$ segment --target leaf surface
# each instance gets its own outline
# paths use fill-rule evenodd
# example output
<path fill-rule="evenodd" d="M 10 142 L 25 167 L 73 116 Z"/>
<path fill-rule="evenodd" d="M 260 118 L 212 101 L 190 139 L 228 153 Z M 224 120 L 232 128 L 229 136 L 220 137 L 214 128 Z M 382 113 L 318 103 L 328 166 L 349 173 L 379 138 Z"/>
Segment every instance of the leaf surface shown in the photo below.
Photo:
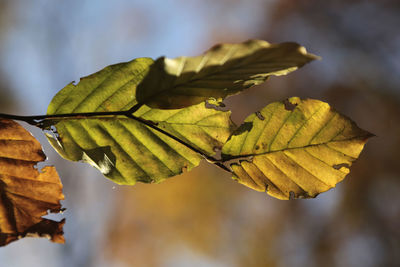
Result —
<path fill-rule="evenodd" d="M 154 108 L 180 108 L 199 103 L 212 98 L 220 100 L 255 85 L 262 84 L 270 75 L 285 75 L 293 71 L 318 57 L 306 52 L 305 48 L 295 43 L 272 44 L 261 40 L 250 40 L 239 44 L 221 44 L 215 46 L 200 56 L 194 57 L 180 57 L 173 59 L 162 57 L 156 60 L 143 82 L 139 84 L 136 97 L 138 102 Z"/>
<path fill-rule="evenodd" d="M 49 114 L 82 113 L 87 112 L 115 111 L 131 109 L 137 102 L 135 96 L 136 86 L 146 75 L 154 61 L 149 58 L 139 58 L 134 60 L 109 66 L 89 76 L 81 78 L 78 86 L 71 83 L 58 92 L 49 105 L 47 112 Z"/>
<path fill-rule="evenodd" d="M 349 168 L 359 155 L 371 134 L 357 127 L 357 125 L 349 119 L 333 110 L 328 104 L 321 101 L 309 99 L 304 100 L 294 97 L 282 102 L 276 102 L 267 106 L 259 112 L 251 115 L 245 120 L 244 124 L 235 131 L 222 149 L 222 155 L 225 160 L 240 159 L 239 162 L 231 163 L 231 167 L 234 173 L 234 177 L 238 182 L 258 191 L 265 191 L 272 196 L 281 199 L 300 198 L 298 197 L 311 198 L 328 190 L 344 179 L 349 172 Z"/>
<path fill-rule="evenodd" d="M 89 118 L 84 117 L 71 119 L 52 120 L 57 132 L 55 136 L 48 135 L 48 139 L 53 146 L 64 158 L 75 161 L 85 161 L 98 169 L 107 177 L 120 184 L 133 184 L 137 181 L 146 182 L 160 182 L 166 178 L 177 175 L 198 165 L 202 156 L 168 136 L 142 123 L 122 115 L 116 116 L 101 116 Z M 152 63 L 152 59 L 143 58 L 107 67 L 99 72 L 84 78 L 77 85 L 69 84 L 55 96 L 48 107 L 48 114 L 80 113 L 130 110 L 137 102 L 135 98 L 136 87 L 148 71 Z M 220 111 L 206 107 L 205 102 L 182 109 L 170 110 L 154 109 L 144 105 L 133 115 L 149 121 L 157 127 L 173 135 L 191 145 L 207 155 L 215 154 L 215 148 L 220 149 L 233 130 L 233 124 L 230 119 L 230 112 Z"/>
<path fill-rule="evenodd" d="M 4 246 L 13 241 L 26 236 L 42 236 L 49 237 L 53 242 L 64 243 L 62 227 L 65 221 L 58 222 L 42 218 L 42 216 L 46 215 L 48 210 L 52 212 L 61 212 L 61 207 L 60 200 L 64 199 L 62 192 L 62 185 L 54 167 L 49 166 L 45 167 L 39 172 L 34 166 L 38 163 L 46 159 L 39 142 L 27 131 L 17 123 L 11 120 L 0 120 L 0 246 Z"/>

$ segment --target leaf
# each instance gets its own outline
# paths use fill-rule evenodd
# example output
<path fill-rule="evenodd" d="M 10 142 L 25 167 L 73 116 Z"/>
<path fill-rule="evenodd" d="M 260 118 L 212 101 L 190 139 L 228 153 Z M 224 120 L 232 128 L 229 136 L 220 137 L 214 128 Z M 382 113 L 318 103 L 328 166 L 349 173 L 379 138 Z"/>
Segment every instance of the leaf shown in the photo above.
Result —
<path fill-rule="evenodd" d="M 83 114 L 82 118 L 53 120 L 49 123 L 54 125 L 57 132 L 55 136 L 47 135 L 50 142 L 53 146 L 64 158 L 75 161 L 84 161 L 99 169 L 104 175 L 117 183 L 133 185 L 136 181 L 147 182 L 160 182 L 166 178 L 177 175 L 198 165 L 202 156 L 168 136 L 133 119 L 122 115 L 114 116 L 98 116 L 94 118 L 86 118 Z M 54 97 L 48 108 L 48 114 L 82 113 L 129 110 L 137 103 L 135 97 L 136 87 L 151 65 L 152 59 L 140 58 L 127 63 L 123 63 L 107 67 L 99 72 L 84 78 L 77 85 L 69 84 Z M 230 112 L 220 111 L 206 107 L 205 102 L 183 109 L 169 110 L 154 109 L 143 106 L 133 114 L 145 120 L 150 120 L 152 124 L 169 133 L 174 135 L 208 155 L 216 154 L 214 149 L 221 148 L 233 130 L 233 125 L 230 119 Z"/>
<path fill-rule="evenodd" d="M 180 108 L 199 103 L 212 98 L 220 100 L 255 85 L 261 84 L 271 75 L 285 75 L 293 71 L 318 57 L 306 52 L 305 48 L 295 43 L 272 44 L 261 40 L 250 40 L 239 44 L 221 44 L 215 46 L 200 56 L 194 57 L 180 57 L 173 59 L 162 57 L 156 60 L 143 80 L 138 86 L 136 97 L 138 102 L 152 107 L 165 109 L 174 108 Z"/>
<path fill-rule="evenodd" d="M 149 67 L 153 64 L 153 60 L 149 58 L 139 58 L 131 61 L 108 66 L 100 71 L 89 76 L 82 78 L 77 86 L 71 83 L 61 90 L 52 100 L 46 113 L 51 114 L 78 113 L 89 112 L 112 111 L 127 110 L 134 106 L 137 102 L 135 98 L 135 92 L 137 84 L 142 81 L 143 77 L 148 73 Z"/>
<path fill-rule="evenodd" d="M 26 236 L 45 236 L 58 243 L 64 243 L 62 227 L 65 221 L 58 222 L 42 218 L 42 216 L 46 215 L 48 210 L 52 212 L 61 212 L 61 207 L 60 200 L 64 199 L 62 192 L 62 186 L 55 168 L 49 166 L 45 167 L 39 172 L 34 166 L 39 162 L 44 161 L 46 157 L 42 150 L 39 142 L 26 130 L 14 121 L 0 119 L 0 246 L 4 246 L 11 242 Z"/>
<path fill-rule="evenodd" d="M 134 114 L 149 121 L 157 122 L 158 126 L 172 134 L 178 138 L 198 148 L 204 153 L 208 155 L 214 155 L 216 150 L 221 148 L 236 127 L 230 119 L 231 113 L 230 111 L 218 111 L 212 108 L 207 108 L 205 102 L 185 108 L 165 110 L 157 109 L 153 109 L 145 105 Z"/>
<path fill-rule="evenodd" d="M 280 199 L 301 198 L 311 198 L 332 188 L 348 174 L 350 166 L 357 159 L 367 139 L 373 135 L 357 127 L 357 125 L 349 119 L 333 110 L 328 104 L 321 101 L 309 99 L 304 100 L 294 97 L 282 102 L 276 102 L 267 106 L 259 112 L 251 115 L 245 120 L 244 124 L 235 131 L 222 149 L 222 155 L 225 160 L 242 159 L 237 163 L 231 163 L 231 167 L 234 173 L 234 177 L 238 182 L 258 191 L 265 191 L 272 196 Z"/>

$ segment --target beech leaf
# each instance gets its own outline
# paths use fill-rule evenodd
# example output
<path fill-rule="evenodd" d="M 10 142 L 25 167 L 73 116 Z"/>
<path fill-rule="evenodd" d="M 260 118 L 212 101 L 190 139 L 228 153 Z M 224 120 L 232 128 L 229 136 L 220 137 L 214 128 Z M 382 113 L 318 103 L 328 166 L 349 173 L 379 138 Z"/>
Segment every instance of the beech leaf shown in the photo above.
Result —
<path fill-rule="evenodd" d="M 51 129 L 52 124 L 56 129 L 56 135 L 47 134 L 48 139 L 54 148 L 66 159 L 74 161 L 84 161 L 99 169 L 106 177 L 120 184 L 134 185 L 136 181 L 147 182 L 160 182 L 169 177 L 177 175 L 198 165 L 202 159 L 201 155 L 162 133 L 144 124 L 126 116 L 104 116 L 54 119 L 47 124 L 47 129 Z M 123 63 L 107 67 L 99 72 L 84 78 L 76 85 L 70 83 L 54 97 L 48 108 L 48 114 L 82 113 L 129 110 L 137 103 L 135 97 L 136 86 L 140 82 L 152 63 L 152 59 L 140 58 L 127 63 Z M 182 109 L 168 110 L 154 109 L 145 105 L 132 114 L 142 119 L 148 120 L 159 128 L 173 135 L 191 145 L 207 155 L 215 155 L 215 149 L 221 149 L 223 145 L 232 132 L 234 128 L 229 111 L 221 111 L 206 107 L 205 102 Z"/>
<path fill-rule="evenodd" d="M 236 94 L 245 89 L 262 83 L 271 75 L 285 75 L 319 57 L 306 52 L 305 48 L 295 43 L 272 44 L 261 40 L 250 40 L 244 43 L 234 44 L 221 44 L 215 46 L 200 56 L 194 57 L 180 57 L 173 59 L 162 57 L 156 60 L 143 80 L 138 86 L 136 94 L 137 101 L 154 108 L 180 108 L 199 103 L 212 98 L 220 100 L 230 95 Z"/>
<path fill-rule="evenodd" d="M 245 121 L 232 135 L 222 149 L 222 156 L 226 161 L 235 159 L 239 162 L 230 163 L 234 173 L 234 177 L 238 182 L 258 191 L 265 191 L 272 196 L 281 199 L 302 198 L 312 198 L 328 190 L 346 177 L 353 162 L 357 159 L 367 140 L 372 134 L 359 128 L 356 124 L 346 117 L 333 110 L 328 104 L 321 101 L 309 99 L 304 100 L 294 97 L 284 101 L 270 104 L 260 111 L 249 116 Z"/>
<path fill-rule="evenodd" d="M 26 236 L 49 237 L 53 242 L 64 243 L 62 227 L 65 221 L 58 222 L 42 218 L 42 216 L 46 215 L 48 210 L 52 212 L 61 212 L 61 207 L 60 200 L 64 199 L 62 192 L 62 185 L 54 167 L 48 165 L 39 172 L 35 167 L 38 162 L 44 161 L 46 157 L 41 148 L 40 144 L 31 134 L 18 124 L 11 120 L 0 119 L 0 246 L 4 246 L 11 242 Z"/>

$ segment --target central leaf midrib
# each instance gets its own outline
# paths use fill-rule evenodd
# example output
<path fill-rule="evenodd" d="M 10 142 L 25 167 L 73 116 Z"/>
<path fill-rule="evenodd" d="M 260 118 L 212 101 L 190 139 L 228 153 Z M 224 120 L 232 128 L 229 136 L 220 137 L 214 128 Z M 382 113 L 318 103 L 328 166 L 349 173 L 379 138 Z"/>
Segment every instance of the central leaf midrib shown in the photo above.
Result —
<path fill-rule="evenodd" d="M 116 117 L 115 119 L 130 118 L 125 115 L 117 114 L 115 115 L 103 115 L 87 117 L 81 116 L 83 117 L 71 117 L 56 119 L 49 119 L 52 121 L 57 121 L 61 122 L 61 121 L 82 120 L 92 119 L 101 120 L 105 120 L 112 119 Z M 230 129 L 230 127 L 219 126 L 209 125 L 205 125 L 197 124 L 206 118 L 213 116 L 215 115 L 213 114 L 201 119 L 198 121 L 191 123 L 184 123 L 170 122 L 163 120 L 149 120 L 147 121 L 158 123 L 163 123 L 173 125 L 191 125 L 200 127 L 211 128 L 215 128 Z M 147 125 L 141 121 L 137 121 L 143 125 Z M 142 116 L 137 117 L 142 119 Z M 86 113 L 81 113 L 84 114 Z"/>
<path fill-rule="evenodd" d="M 160 91 L 158 91 L 154 94 L 150 95 L 144 100 L 142 104 L 144 104 L 151 98 L 157 96 L 157 94 L 165 94 L 167 90 L 168 91 L 176 89 L 176 88 L 181 86 L 185 86 L 185 84 L 203 80 L 204 79 L 213 75 L 219 74 L 228 70 L 224 69 L 219 68 L 219 69 L 211 73 L 206 74 L 208 75 L 201 76 L 197 78 L 188 80 L 184 83 L 176 84 L 171 87 L 166 88 Z M 251 63 L 249 63 L 249 61 L 245 62 L 242 64 L 238 64 L 231 68 L 229 68 L 229 71 L 237 70 L 247 66 L 255 64 L 262 63 L 263 62 L 256 59 L 255 61 L 251 61 Z M 223 64 L 215 65 L 208 66 L 208 67 L 217 66 L 222 66 L 227 62 L 226 60 Z M 245 55 L 244 57 L 240 57 L 236 59 L 235 60 L 241 61 L 238 59 L 243 58 L 245 58 Z M 260 47 L 262 48 L 255 50 L 258 51 L 264 48 L 265 47 Z M 163 62 L 165 66 L 165 58 Z M 178 78 L 179 76 L 173 75 Z M 271 47 L 270 45 L 268 48 Z M 287 68 L 289 67 L 284 67 Z"/>
<path fill-rule="evenodd" d="M 330 144 L 328 143 L 337 142 L 346 142 L 355 140 L 359 140 L 363 138 L 367 138 L 369 136 L 359 136 L 348 139 L 334 141 L 336 140 L 331 140 L 326 142 L 315 144 L 309 144 L 304 146 L 294 147 L 289 148 L 287 147 L 282 149 L 270 151 L 265 151 L 265 152 L 249 154 L 237 155 L 230 156 L 229 154 L 222 154 L 227 158 L 223 161 L 225 162 L 230 160 L 243 158 L 268 154 L 279 152 L 282 152 L 290 150 L 300 149 L 304 149 L 309 147 L 313 147 L 317 146 L 326 145 L 330 148 L 328 149 L 334 149 L 328 146 Z M 335 151 L 342 153 L 343 155 L 350 156 L 340 151 L 336 150 Z"/>

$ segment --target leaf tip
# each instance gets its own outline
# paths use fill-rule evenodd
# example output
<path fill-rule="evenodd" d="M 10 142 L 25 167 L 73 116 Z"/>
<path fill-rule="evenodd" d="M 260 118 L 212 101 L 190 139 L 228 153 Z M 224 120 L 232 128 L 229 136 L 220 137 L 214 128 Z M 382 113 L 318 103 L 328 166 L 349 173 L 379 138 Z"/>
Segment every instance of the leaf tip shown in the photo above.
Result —
<path fill-rule="evenodd" d="M 322 57 L 316 55 L 311 53 L 308 53 L 305 47 L 303 46 L 299 46 L 298 51 L 303 55 L 307 57 L 311 60 L 322 60 Z"/>

